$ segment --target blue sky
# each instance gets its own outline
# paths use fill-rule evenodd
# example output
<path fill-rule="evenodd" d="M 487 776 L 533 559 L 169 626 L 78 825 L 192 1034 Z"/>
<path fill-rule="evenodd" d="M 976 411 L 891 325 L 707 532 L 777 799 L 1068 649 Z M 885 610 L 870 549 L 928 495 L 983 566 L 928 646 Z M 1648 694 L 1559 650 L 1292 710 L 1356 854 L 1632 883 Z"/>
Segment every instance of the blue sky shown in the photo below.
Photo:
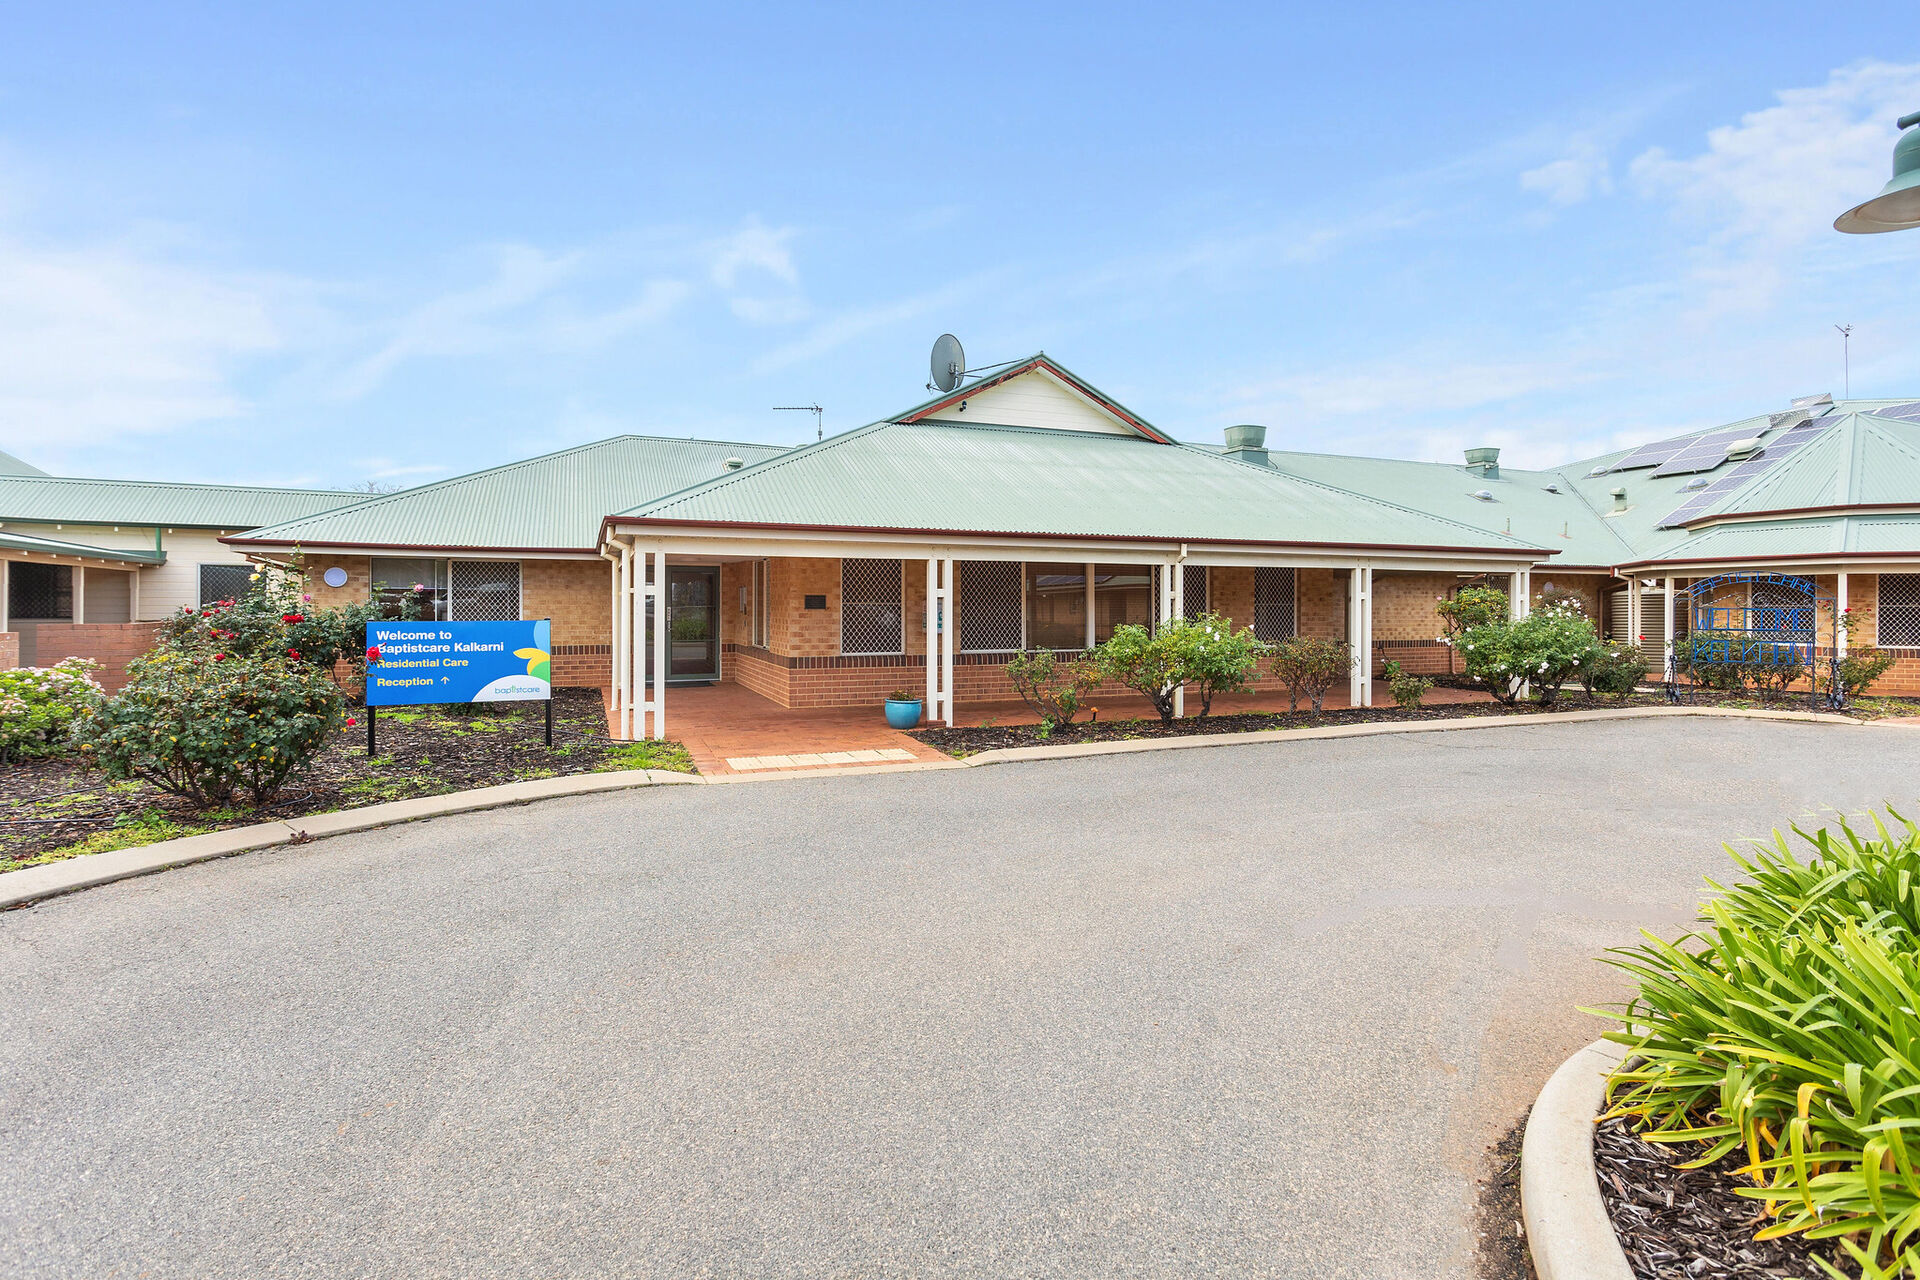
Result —
<path fill-rule="evenodd" d="M 1182 439 L 1214 440 L 1230 422 L 1268 422 L 1276 446 L 1447 459 L 1481 442 L 1540 464 L 1784 406 L 1792 395 L 1841 388 L 1839 323 L 1852 323 L 1855 395 L 1920 395 L 1920 233 L 1848 238 L 1829 224 L 1886 180 L 1896 115 L 1920 108 L 1920 20 L 1907 4 L 1016 7 L 370 7 L 0 5 L 0 446 L 60 473 L 307 484 L 414 483 L 624 431 L 790 442 L 811 437 L 811 417 L 769 407 L 819 400 L 832 432 L 921 400 L 931 339 L 950 329 L 979 363 L 1045 350 Z"/>

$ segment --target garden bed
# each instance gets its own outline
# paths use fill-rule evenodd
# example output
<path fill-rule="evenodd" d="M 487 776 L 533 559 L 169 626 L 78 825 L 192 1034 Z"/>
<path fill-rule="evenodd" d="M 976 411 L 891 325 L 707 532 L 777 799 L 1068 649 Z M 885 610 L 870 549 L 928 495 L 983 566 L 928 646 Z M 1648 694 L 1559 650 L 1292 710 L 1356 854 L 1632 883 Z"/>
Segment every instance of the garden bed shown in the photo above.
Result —
<path fill-rule="evenodd" d="M 202 811 L 143 782 L 112 782 L 74 755 L 0 766 L 0 871 L 212 830 L 543 777 L 640 768 L 694 772 L 689 755 L 676 743 L 614 741 L 608 737 L 602 696 L 595 690 L 563 689 L 553 691 L 554 746 L 544 745 L 544 708 L 537 702 L 384 709 L 378 715 L 375 759 L 367 758 L 364 708 L 349 712 L 360 720 L 323 749 L 308 772 L 291 780 L 276 802 L 266 807 Z"/>
<path fill-rule="evenodd" d="M 1310 711 L 1237 713 L 1179 719 L 1169 723 L 1153 719 L 1093 720 L 1062 726 L 1023 724 L 918 729 L 911 735 L 958 758 L 1000 748 L 1145 739 L 1377 723 L 1499 716 L 1550 716 L 1564 712 L 1672 706 L 1661 692 L 1639 692 L 1627 698 L 1589 699 L 1577 689 L 1547 708 L 1530 702 L 1507 707 L 1493 701 L 1438 704 L 1409 709 L 1396 706 L 1329 709 L 1317 714 Z M 1805 698 L 1785 698 L 1766 703 L 1751 696 L 1702 691 L 1695 692 L 1689 705 L 1745 709 L 1808 710 Z M 1920 714 L 1920 703 L 1888 699 L 1863 700 L 1852 713 L 1861 717 Z"/>
<path fill-rule="evenodd" d="M 1650 1280 L 1827 1280 L 1815 1258 L 1823 1258 L 1850 1274 L 1857 1270 L 1831 1242 L 1808 1241 L 1802 1235 L 1756 1241 L 1754 1234 L 1768 1222 L 1762 1201 L 1736 1194 L 1739 1184 L 1754 1185 L 1737 1173 L 1746 1157 L 1734 1152 L 1701 1170 L 1678 1167 L 1707 1153 L 1706 1143 L 1651 1144 L 1635 1135 L 1628 1120 L 1618 1117 L 1601 1122 L 1594 1134 L 1594 1161 L 1607 1211 L 1636 1278 Z"/>

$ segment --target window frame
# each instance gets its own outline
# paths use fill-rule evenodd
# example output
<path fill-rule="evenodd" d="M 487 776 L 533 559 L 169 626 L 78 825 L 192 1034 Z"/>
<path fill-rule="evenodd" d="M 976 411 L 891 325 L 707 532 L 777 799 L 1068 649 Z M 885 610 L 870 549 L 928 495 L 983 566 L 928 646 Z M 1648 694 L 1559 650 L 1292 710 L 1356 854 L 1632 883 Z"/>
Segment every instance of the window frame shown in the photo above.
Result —
<path fill-rule="evenodd" d="M 446 589 L 446 621 L 520 621 L 525 619 L 525 570 L 523 561 L 500 558 L 465 558 L 445 560 L 447 584 Z M 514 605 L 513 616 L 509 618 L 481 618 L 456 616 L 456 591 L 453 581 L 454 566 L 468 566 L 472 565 L 500 566 L 512 565 L 514 574 Z"/>
<path fill-rule="evenodd" d="M 898 656 L 905 654 L 906 618 L 906 574 L 903 560 L 886 557 L 842 557 L 840 561 L 839 636 L 839 656 L 854 657 L 875 657 Z M 895 648 L 887 649 L 847 649 L 848 614 L 847 571 L 850 563 L 894 564 L 896 575 L 895 622 L 897 633 Z M 884 604 L 883 598 L 870 601 L 862 600 L 862 604 Z"/>
<path fill-rule="evenodd" d="M 199 562 L 196 567 L 196 593 L 198 597 L 194 608 L 202 608 L 216 600 L 237 599 L 252 586 L 252 575 L 258 571 L 257 566 L 247 562 Z M 208 570 L 242 573 L 247 576 L 240 590 L 230 595 L 224 594 L 210 595 L 206 584 Z"/>
<path fill-rule="evenodd" d="M 956 562 L 956 585 L 958 598 L 956 626 L 956 652 L 986 654 L 1025 653 L 1027 624 L 1025 560 L 965 560 Z M 1018 613 L 1015 629 L 1016 648 L 1001 647 L 975 648 L 966 646 L 963 642 L 967 632 L 967 613 L 969 594 L 965 587 L 969 566 L 1012 567 L 1016 584 L 1015 603 Z"/>
<path fill-rule="evenodd" d="M 1875 642 L 1877 647 L 1907 651 L 1920 650 L 1920 573 L 1879 574 L 1876 586 L 1875 609 Z M 1914 637 L 1915 643 L 1903 643 L 1887 640 L 1888 594 L 1888 579 L 1902 580 L 1900 586 L 1907 594 L 1903 602 L 1890 606 L 1899 611 L 1910 628 L 1906 633 Z"/>

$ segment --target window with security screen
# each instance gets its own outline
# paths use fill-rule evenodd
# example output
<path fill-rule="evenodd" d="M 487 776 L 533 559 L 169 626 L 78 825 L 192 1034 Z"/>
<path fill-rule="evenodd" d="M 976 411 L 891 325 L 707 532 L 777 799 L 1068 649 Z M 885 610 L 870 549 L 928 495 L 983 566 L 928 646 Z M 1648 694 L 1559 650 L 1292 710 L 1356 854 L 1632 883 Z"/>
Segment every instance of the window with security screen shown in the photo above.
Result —
<path fill-rule="evenodd" d="M 1209 611 L 1208 586 L 1209 579 L 1208 568 L 1203 565 L 1183 565 L 1182 570 L 1182 615 L 1191 620 Z"/>
<path fill-rule="evenodd" d="M 1879 579 L 1877 642 L 1881 646 L 1899 648 L 1920 648 L 1920 574 L 1882 574 Z"/>
<path fill-rule="evenodd" d="M 14 562 L 8 568 L 8 602 L 10 619 L 68 621 L 73 617 L 73 571 L 71 567 Z"/>
<path fill-rule="evenodd" d="M 1256 639 L 1270 643 L 1287 639 L 1297 634 L 1295 569 L 1279 567 L 1256 567 L 1255 572 L 1254 628 Z"/>
<path fill-rule="evenodd" d="M 846 654 L 891 654 L 903 652 L 902 563 L 899 559 L 842 559 L 841 628 L 841 653 Z"/>
<path fill-rule="evenodd" d="M 250 564 L 202 564 L 198 566 L 198 604 L 203 605 L 217 601 L 238 600 L 256 584 L 253 578 L 255 567 Z"/>
<path fill-rule="evenodd" d="M 447 561 L 408 557 L 373 557 L 370 563 L 371 584 L 386 617 L 397 618 L 406 614 L 423 619 L 443 620 L 447 618 Z"/>
<path fill-rule="evenodd" d="M 959 601 L 959 649 L 964 652 L 1012 652 L 1022 649 L 1022 612 L 1023 576 L 1021 563 L 1015 561 L 993 562 L 960 561 L 957 566 Z"/>
<path fill-rule="evenodd" d="M 456 621 L 518 621 L 521 617 L 521 564 L 513 561 L 454 560 L 448 565 L 448 603 L 450 619 Z"/>

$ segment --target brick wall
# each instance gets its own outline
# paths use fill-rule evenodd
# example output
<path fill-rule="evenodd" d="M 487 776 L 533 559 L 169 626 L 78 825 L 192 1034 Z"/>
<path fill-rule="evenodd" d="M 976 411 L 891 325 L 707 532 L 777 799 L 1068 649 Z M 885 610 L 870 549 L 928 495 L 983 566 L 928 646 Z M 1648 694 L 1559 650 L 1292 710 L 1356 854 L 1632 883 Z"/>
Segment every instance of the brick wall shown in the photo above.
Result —
<path fill-rule="evenodd" d="M 38 667 L 49 667 L 68 657 L 88 658 L 101 664 L 92 676 L 109 692 L 117 691 L 126 684 L 126 663 L 151 648 L 160 623 L 148 622 L 86 624 L 24 621 L 16 624 L 17 660 Z"/>
<path fill-rule="evenodd" d="M 1849 579 L 1849 608 L 1862 619 L 1855 631 L 1856 643 L 1870 645 L 1875 644 L 1878 631 L 1879 577 L 1871 574 L 1850 574 Z M 1874 694 L 1920 696 L 1920 649 L 1890 649 L 1897 657 L 1894 667 L 1869 690 Z M 1829 582 L 1823 585 L 1823 590 L 1832 591 L 1835 584 Z"/>
<path fill-rule="evenodd" d="M 0 632 L 0 670 L 10 670 L 19 667 L 19 636 L 17 632 Z"/>

